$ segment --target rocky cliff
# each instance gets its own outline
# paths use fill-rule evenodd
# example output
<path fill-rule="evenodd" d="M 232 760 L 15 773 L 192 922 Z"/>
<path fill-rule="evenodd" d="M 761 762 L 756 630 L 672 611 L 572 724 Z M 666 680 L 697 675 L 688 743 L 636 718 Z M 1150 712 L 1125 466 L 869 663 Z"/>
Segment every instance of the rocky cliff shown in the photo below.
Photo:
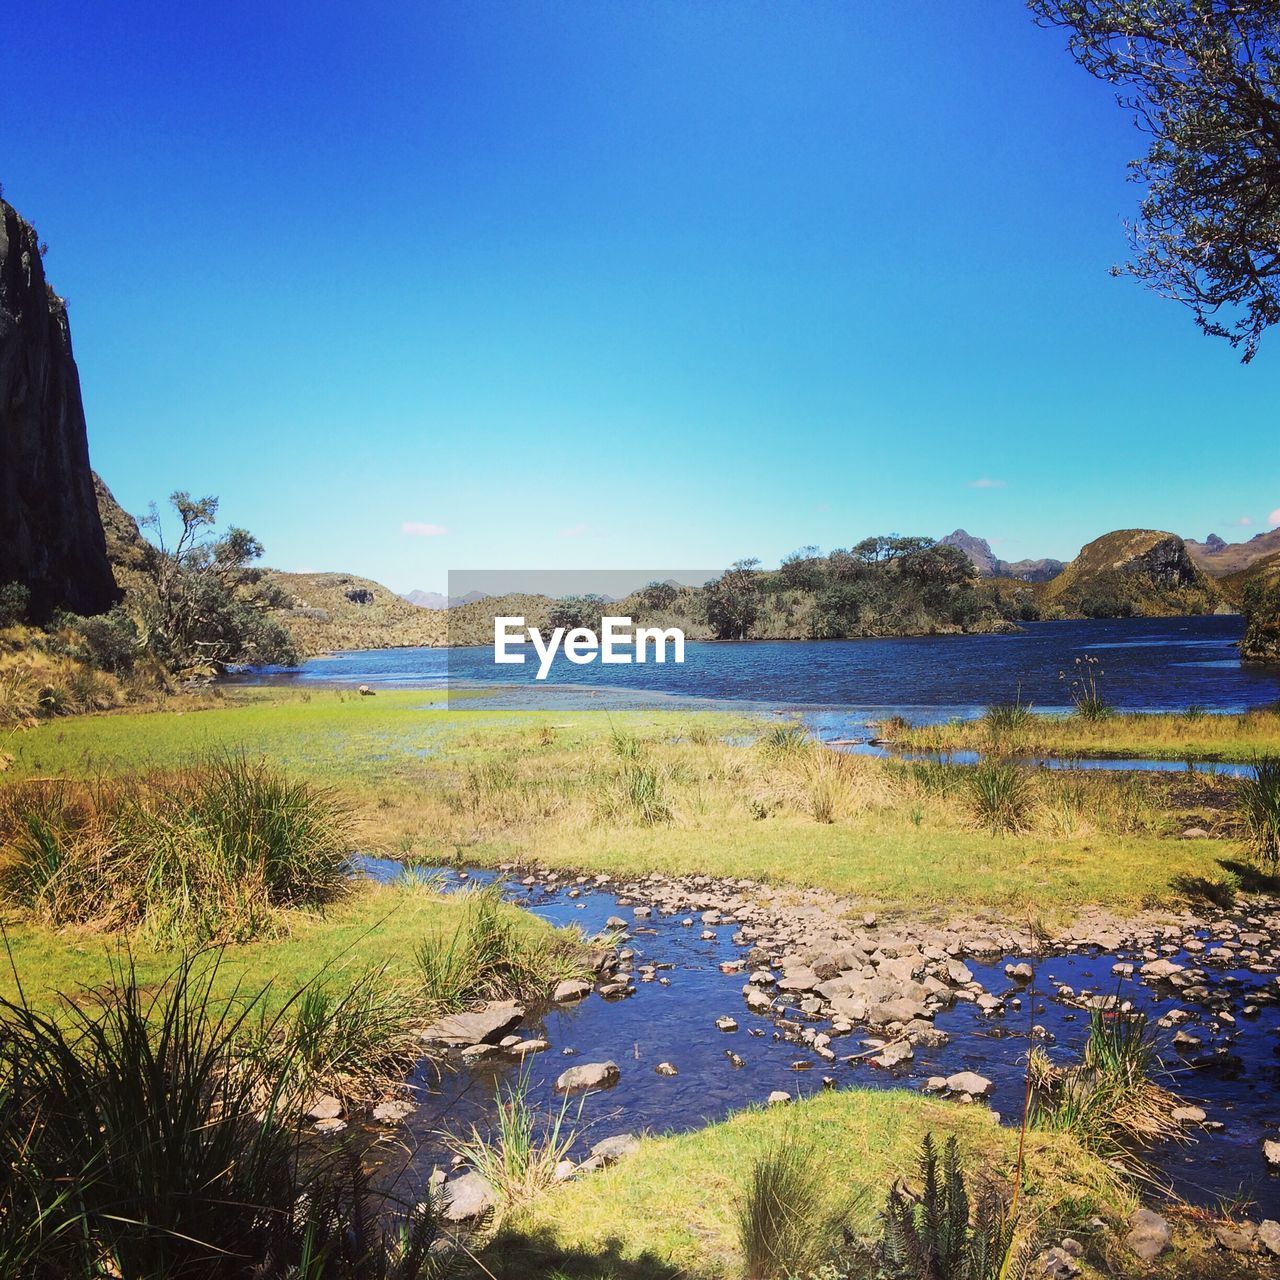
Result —
<path fill-rule="evenodd" d="M 1193 561 L 1181 537 L 1164 531 L 1132 529 L 1114 531 L 1086 545 L 1062 573 L 1044 587 L 1041 601 L 1066 616 L 1120 617 L 1125 616 L 1172 616 L 1212 612 L 1221 602 L 1221 594 Z"/>
<path fill-rule="evenodd" d="M 46 284 L 37 233 L 8 203 L 0 199 L 0 583 L 17 581 L 28 586 L 33 619 L 42 620 L 59 607 L 85 615 L 109 609 L 119 596 L 110 567 L 90 469 L 85 419 L 65 304 Z"/>

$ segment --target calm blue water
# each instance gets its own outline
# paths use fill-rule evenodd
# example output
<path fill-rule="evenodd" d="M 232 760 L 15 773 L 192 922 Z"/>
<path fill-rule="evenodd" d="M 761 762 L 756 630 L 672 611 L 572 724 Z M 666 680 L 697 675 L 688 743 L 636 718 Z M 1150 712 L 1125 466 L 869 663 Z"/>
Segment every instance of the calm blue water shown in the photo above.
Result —
<path fill-rule="evenodd" d="M 1072 671 L 1077 657 L 1096 656 L 1104 699 L 1124 710 L 1178 710 L 1194 704 L 1215 712 L 1235 712 L 1280 701 L 1280 667 L 1241 664 L 1236 647 L 1243 627 L 1239 616 L 1079 621 L 1027 624 L 1022 634 L 805 642 L 688 643 L 684 665 L 576 665 L 558 655 L 545 685 L 533 680 L 536 664 L 495 666 L 490 647 L 358 651 L 311 659 L 295 671 L 268 669 L 240 674 L 239 680 L 288 684 L 361 684 L 491 691 L 479 703 L 469 696 L 468 706 L 629 706 L 674 703 L 725 704 L 804 712 L 823 736 L 834 736 L 897 711 L 918 722 L 973 715 L 990 703 L 1019 697 L 1043 711 L 1068 708 L 1071 698 L 1060 673 Z"/>

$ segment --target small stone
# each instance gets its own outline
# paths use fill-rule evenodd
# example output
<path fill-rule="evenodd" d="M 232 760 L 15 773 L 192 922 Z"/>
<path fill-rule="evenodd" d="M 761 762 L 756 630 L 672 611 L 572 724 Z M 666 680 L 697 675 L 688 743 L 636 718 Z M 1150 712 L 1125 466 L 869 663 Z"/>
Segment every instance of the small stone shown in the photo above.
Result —
<path fill-rule="evenodd" d="M 1270 1140 L 1264 1140 L 1263 1147 L 1264 1155 L 1267 1162 L 1273 1166 L 1280 1166 L 1280 1141 Z"/>
<path fill-rule="evenodd" d="M 322 1095 L 314 1100 L 307 1113 L 310 1118 L 320 1121 L 335 1119 L 341 1115 L 343 1108 L 339 1099 L 332 1095 Z"/>
<path fill-rule="evenodd" d="M 1130 1217 L 1130 1229 L 1125 1238 L 1125 1243 L 1144 1262 L 1152 1262 L 1171 1246 L 1172 1232 L 1165 1218 L 1149 1209 L 1139 1209 Z"/>
<path fill-rule="evenodd" d="M 565 979 L 555 987 L 552 998 L 555 1003 L 564 1003 L 580 999 L 590 994 L 592 987 L 592 983 L 579 979 Z"/>
<path fill-rule="evenodd" d="M 767 1105 L 772 1106 L 790 1104 L 793 1100 L 791 1093 L 779 1090 L 774 1090 L 768 1096 L 767 1101 Z"/>
<path fill-rule="evenodd" d="M 522 1040 L 508 1047 L 507 1051 L 514 1056 L 521 1057 L 534 1053 L 543 1051 L 551 1047 L 548 1040 L 541 1038 L 532 1038 Z"/>
<path fill-rule="evenodd" d="M 1257 1229 L 1256 1238 L 1261 1246 L 1273 1255 L 1280 1256 L 1280 1224 L 1276 1220 L 1268 1219 L 1262 1222 Z"/>
<path fill-rule="evenodd" d="M 496 1194 L 488 1182 L 477 1173 L 468 1172 L 444 1184 L 444 1198 L 443 1215 L 448 1221 L 461 1222 L 477 1218 L 494 1208 L 497 1202 Z"/>
<path fill-rule="evenodd" d="M 678 1069 L 674 1064 L 665 1061 L 658 1064 L 655 1069 L 657 1074 L 670 1077 L 678 1075 Z"/>
<path fill-rule="evenodd" d="M 415 1104 L 401 1100 L 389 1100 L 378 1104 L 372 1111 L 373 1118 L 379 1122 L 388 1124 L 397 1123 L 405 1118 L 415 1110 Z"/>
<path fill-rule="evenodd" d="M 1170 1113 L 1173 1120 L 1180 1124 L 1203 1124 L 1206 1119 L 1206 1113 L 1202 1108 L 1195 1106 L 1175 1107 Z"/>
<path fill-rule="evenodd" d="M 1251 1223 L 1225 1224 L 1215 1228 L 1215 1239 L 1220 1246 L 1230 1252 L 1237 1253 L 1250 1253 L 1254 1251 L 1256 1230 Z"/>
<path fill-rule="evenodd" d="M 640 1149 L 640 1140 L 634 1133 L 625 1133 L 606 1138 L 595 1144 L 591 1149 L 591 1155 L 607 1165 L 633 1153 Z"/>
<path fill-rule="evenodd" d="M 715 1025 L 720 1032 L 730 1033 L 738 1030 L 738 1024 L 735 1019 L 727 1015 L 722 1015 L 715 1020 Z"/>
<path fill-rule="evenodd" d="M 334 1117 L 317 1120 L 313 1127 L 316 1132 L 324 1134 L 331 1134 L 340 1132 L 347 1127 L 346 1120 Z"/>

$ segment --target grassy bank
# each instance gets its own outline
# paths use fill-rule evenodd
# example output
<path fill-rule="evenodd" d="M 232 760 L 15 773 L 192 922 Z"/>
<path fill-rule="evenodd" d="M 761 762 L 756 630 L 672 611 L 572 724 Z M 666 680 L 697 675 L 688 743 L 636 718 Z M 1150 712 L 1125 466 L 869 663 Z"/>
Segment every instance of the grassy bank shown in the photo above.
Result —
<path fill-rule="evenodd" d="M 1239 715 L 1196 713 L 1114 713 L 1095 720 L 1078 715 L 1004 714 L 997 708 L 980 719 L 925 726 L 893 726 L 885 731 L 896 746 L 913 751 L 948 751 L 969 750 L 1005 755 L 1231 761 L 1248 762 L 1258 755 L 1280 753 L 1280 710 L 1266 708 Z"/>
<path fill-rule="evenodd" d="M 352 977 L 377 969 L 388 984 L 423 994 L 419 953 L 425 948 L 445 951 L 466 924 L 474 900 L 468 895 L 443 895 L 416 884 L 382 885 L 364 882 L 323 911 L 292 913 L 285 934 L 221 950 L 215 993 L 256 992 L 269 986 L 263 1005 L 271 1013 L 321 974 Z M 35 921 L 11 907 L 0 907 L 9 956 L 0 958 L 0 998 L 15 999 L 19 980 L 32 1003 L 47 1006 L 57 994 L 107 983 L 127 946 L 139 983 L 145 986 L 161 983 L 179 963 L 182 953 L 176 948 L 146 946 L 90 926 L 55 928 Z M 515 907 L 504 904 L 497 907 L 503 927 L 511 931 L 517 954 L 544 957 L 549 984 L 574 967 L 565 935 Z"/>
<path fill-rule="evenodd" d="M 11 777 L 88 776 L 226 749 L 264 756 L 289 771 L 336 789 L 356 811 L 360 846 L 435 860 L 489 863 L 523 860 L 627 875 L 649 871 L 745 875 L 790 885 L 824 887 L 881 906 L 917 909 L 977 908 L 1062 915 L 1093 901 L 1124 910 L 1183 901 L 1190 886 L 1226 893 L 1251 875 L 1230 779 L 1009 771 L 1005 774 L 850 758 L 820 749 L 784 724 L 752 725 L 736 716 L 678 711 L 519 713 L 449 708 L 440 694 L 406 690 L 363 699 L 350 691 L 318 690 L 311 693 L 256 691 L 240 705 L 188 713 L 123 713 L 58 721 L 14 738 Z M 1187 826 L 1199 826 L 1220 839 L 1181 840 Z"/>
<path fill-rule="evenodd" d="M 851 1228 L 872 1233 L 887 1189 L 899 1176 L 912 1175 L 923 1134 L 957 1135 L 967 1167 L 1007 1181 L 1015 1168 L 1017 1132 L 994 1124 L 990 1111 L 930 1100 L 904 1091 L 851 1090 L 819 1095 L 791 1106 L 747 1111 L 693 1134 L 645 1139 L 639 1151 L 614 1167 L 555 1189 L 534 1203 L 482 1259 L 494 1276 L 559 1275 L 574 1277 L 740 1276 L 741 1258 L 734 1217 L 754 1161 L 780 1141 L 813 1146 L 825 1184 L 855 1198 Z M 1053 1226 L 1071 1230 L 1095 1214 L 1114 1219 L 1132 1209 L 1130 1196 L 1107 1167 L 1061 1135 L 1030 1134 L 1028 1140 L 1025 1214 L 1048 1236 Z"/>

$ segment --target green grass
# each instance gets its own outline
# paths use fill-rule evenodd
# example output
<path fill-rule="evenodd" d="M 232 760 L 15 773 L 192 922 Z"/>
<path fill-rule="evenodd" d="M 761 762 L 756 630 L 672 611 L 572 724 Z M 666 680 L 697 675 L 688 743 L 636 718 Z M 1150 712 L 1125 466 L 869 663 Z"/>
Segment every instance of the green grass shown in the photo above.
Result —
<path fill-rule="evenodd" d="M 1080 715 L 1036 714 L 1026 717 L 1008 714 L 1004 708 L 993 708 L 981 719 L 928 726 L 914 726 L 896 730 L 892 735 L 895 746 L 914 751 L 940 751 L 973 750 L 1013 755 L 1047 755 L 1071 758 L 1096 757 L 1250 762 L 1255 755 L 1280 752 L 1280 713 L 1273 709 L 1260 709 L 1242 715 L 1115 712 L 1095 720 Z"/>
<path fill-rule="evenodd" d="M 443 896 L 415 888 L 362 883 L 343 899 L 319 911 L 291 915 L 287 935 L 226 948 L 219 967 L 216 994 L 228 995 L 237 987 L 253 991 L 271 983 L 262 1006 L 271 1014 L 299 989 L 324 973 L 337 985 L 353 983 L 373 966 L 389 981 L 420 988 L 418 953 L 430 939 L 446 950 L 465 928 L 472 908 L 468 894 Z M 10 908 L 3 921 L 11 961 L 0 955 L 0 998 L 17 998 L 17 977 L 32 1003 L 46 1007 L 58 994 L 107 983 L 124 944 L 118 937 L 85 926 L 51 929 Z M 512 905 L 499 908 L 503 919 L 524 948 L 559 949 L 563 935 Z M 131 952 L 139 983 L 158 984 L 173 970 L 182 953 L 168 948 L 150 948 L 134 944 Z"/>
<path fill-rule="evenodd" d="M 812 1152 L 821 1180 L 811 1193 L 852 1204 L 851 1226 L 859 1232 L 873 1233 L 886 1190 L 897 1177 L 913 1174 L 923 1136 L 932 1131 L 939 1142 L 955 1132 L 967 1166 L 1007 1180 L 1014 1169 L 1018 1132 L 995 1125 L 989 1111 L 930 1100 L 904 1091 L 851 1090 L 821 1094 L 791 1106 L 746 1111 L 692 1134 L 645 1138 L 639 1152 L 598 1174 L 554 1188 L 530 1207 L 482 1259 L 497 1277 L 553 1273 L 557 1257 L 565 1275 L 740 1276 L 744 1271 L 737 1216 L 757 1163 L 785 1141 Z M 1097 1213 L 1115 1220 L 1133 1208 L 1132 1198 L 1108 1168 L 1065 1135 L 1030 1134 L 1024 1204 L 1027 1215 L 1067 1229 Z M 563 1259 L 611 1259 L 575 1268 Z"/>
<path fill-rule="evenodd" d="M 765 732 L 757 746 L 736 743 L 752 723 L 716 712 L 500 712 L 447 705 L 439 692 L 397 691 L 366 699 L 347 692 L 237 691 L 238 705 L 197 711 L 112 714 L 55 721 L 15 738 L 12 777 L 91 774 L 229 750 L 259 755 L 312 781 L 336 787 L 359 812 L 357 839 L 362 847 L 412 855 L 427 862 L 534 862 L 621 875 L 698 872 L 825 888 L 886 908 L 1041 910 L 1048 899 L 1060 916 L 1093 901 L 1124 910 L 1181 902 L 1192 883 L 1220 895 L 1234 890 L 1247 847 L 1234 841 L 1177 839 L 1185 825 L 1200 825 L 1197 798 L 1186 813 L 1173 793 L 1181 778 L 1039 773 L 1027 781 L 1017 835 L 994 837 L 979 827 L 965 792 L 965 771 L 944 766 L 908 767 L 829 753 L 783 725 Z M 1220 812 L 1232 811 L 1229 780 L 1201 781 Z"/>

